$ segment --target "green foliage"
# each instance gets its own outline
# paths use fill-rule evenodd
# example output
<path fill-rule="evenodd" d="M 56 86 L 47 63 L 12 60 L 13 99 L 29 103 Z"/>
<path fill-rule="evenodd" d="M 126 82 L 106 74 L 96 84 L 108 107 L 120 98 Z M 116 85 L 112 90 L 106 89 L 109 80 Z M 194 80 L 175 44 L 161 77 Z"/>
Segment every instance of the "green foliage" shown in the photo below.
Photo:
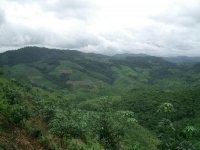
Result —
<path fill-rule="evenodd" d="M 80 114 L 73 112 L 69 114 L 61 113 L 63 112 L 58 111 L 55 116 L 50 122 L 49 125 L 50 131 L 51 133 L 61 137 L 73 137 L 80 138 L 84 139 L 85 137 L 86 130 L 87 124 L 81 118 Z"/>
<path fill-rule="evenodd" d="M 53 142 L 45 135 L 44 135 L 40 137 L 40 141 L 43 145 L 45 148 L 45 149 L 54 150 L 58 150 L 58 146 Z"/>
<path fill-rule="evenodd" d="M 195 127 L 191 126 L 187 126 L 183 129 L 183 133 L 185 134 L 185 137 L 183 137 L 178 136 L 178 134 L 175 128 L 173 123 L 169 119 L 163 118 L 159 123 L 158 130 L 159 136 L 158 136 L 161 141 L 161 144 L 158 146 L 162 149 L 175 149 L 175 148 L 179 150 L 190 150 L 196 149 L 194 145 L 188 141 L 186 141 L 187 138 L 187 140 L 189 140 L 196 132 L 197 131 Z M 170 103 L 165 103 L 161 104 L 158 110 L 159 113 L 163 113 L 167 114 L 171 113 L 175 111 L 174 106 Z M 181 142 L 184 138 L 186 140 L 183 140 L 185 141 Z M 181 143 L 177 146 L 177 145 L 180 141 Z M 169 118 L 170 118 L 170 116 L 166 116 Z"/>
<path fill-rule="evenodd" d="M 193 126 L 186 126 L 183 131 L 184 134 L 186 135 L 187 139 L 191 138 L 193 136 L 197 133 L 197 129 Z"/>
<path fill-rule="evenodd" d="M 19 90 L 18 92 L 18 90 L 14 88 L 9 86 L 5 86 L 4 88 L 3 86 L 3 91 L 5 95 L 4 96 L 7 103 L 11 105 L 16 104 L 18 104 L 21 100 L 21 94 Z"/>
<path fill-rule="evenodd" d="M 130 111 L 117 111 L 116 115 L 118 116 L 118 119 L 121 118 L 121 120 L 129 123 L 137 123 L 137 119 L 136 121 L 134 112 Z"/>
<path fill-rule="evenodd" d="M 170 103 L 164 103 L 160 105 L 157 112 L 162 113 L 170 113 L 175 112 L 174 106 Z"/>
<path fill-rule="evenodd" d="M 0 76 L 4 75 L 3 74 L 3 73 L 0 69 Z"/>
<path fill-rule="evenodd" d="M 143 86 L 154 85 L 160 87 L 164 87 L 176 89 L 176 88 L 185 87 L 186 84 L 198 85 L 196 82 L 199 78 L 198 72 L 190 72 L 196 69 L 186 67 L 188 66 L 179 65 L 169 62 L 161 58 L 148 56 L 140 57 L 111 57 L 95 54 L 87 54 L 76 51 L 63 51 L 59 50 L 35 47 L 27 47 L 16 51 L 10 51 L 0 55 L 0 65 L 4 73 L 4 76 L 8 78 L 15 78 L 22 81 L 27 81 L 32 84 L 43 88 L 58 88 L 62 89 L 67 88 L 76 88 L 80 89 L 84 87 L 91 88 L 101 88 L 103 84 L 107 85 L 111 85 L 117 89 L 130 88 L 134 85 L 137 86 Z M 190 83 L 185 83 L 187 81 Z"/>
<path fill-rule="evenodd" d="M 199 64 L 193 65 L 179 65 L 165 61 L 161 58 L 148 56 L 140 57 L 111 57 L 93 54 L 87 54 L 76 51 L 72 51 L 50 50 L 45 48 L 29 47 L 16 51 L 0 54 L 0 63 L 2 74 L 0 74 L 0 145 L 10 131 L 14 133 L 15 128 L 19 129 L 28 139 L 35 140 L 31 143 L 43 144 L 43 149 L 98 149 L 125 149 L 129 150 L 174 149 L 186 150 L 199 149 L 200 145 L 200 139 L 198 127 L 200 126 L 200 93 L 199 82 L 200 84 Z M 3 78 L 17 78 L 9 81 Z M 10 137 L 14 141 L 15 137 Z"/>
<path fill-rule="evenodd" d="M 2 98 L 3 98 L 0 102 L 1 114 L 5 116 L 8 120 L 10 122 L 14 124 L 19 125 L 23 119 L 27 119 L 29 117 L 29 113 L 27 107 L 23 105 L 22 106 L 23 93 L 23 89 L 22 85 L 18 82 L 14 80 L 11 80 L 11 81 L 7 83 L 2 85 Z"/>
<path fill-rule="evenodd" d="M 70 150 L 86 150 L 87 149 L 85 144 L 79 140 L 75 139 L 71 139 L 67 141 L 67 149 Z"/>
<path fill-rule="evenodd" d="M 158 146 L 162 149 L 169 149 L 169 150 L 173 148 L 174 147 L 175 139 L 175 129 L 173 123 L 170 121 L 172 120 L 166 119 L 171 117 L 169 117 L 170 113 L 171 113 L 175 111 L 174 106 L 170 103 L 162 103 L 159 107 L 157 111 L 157 112 L 162 114 L 163 112 L 165 118 L 161 118 L 163 119 L 159 122 L 158 127 L 158 131 L 159 135 L 158 136 L 161 141 L 161 144 Z"/>
<path fill-rule="evenodd" d="M 196 150 L 196 149 L 193 144 L 188 141 L 184 141 L 180 143 L 180 145 L 175 149 L 180 150 Z"/>
<path fill-rule="evenodd" d="M 55 111 L 56 107 L 55 109 L 55 106 L 44 106 L 44 108 L 42 110 L 43 117 L 46 122 L 48 122 L 55 117 L 56 112 Z"/>
<path fill-rule="evenodd" d="M 161 141 L 161 143 L 159 147 L 162 149 L 172 149 L 174 145 L 173 145 L 175 141 L 174 137 L 175 135 L 175 129 L 173 124 L 170 120 L 166 119 L 164 119 L 160 121 L 158 126 L 158 130 L 159 134 L 158 136 Z"/>
<path fill-rule="evenodd" d="M 29 114 L 26 107 L 18 105 L 16 105 L 12 107 L 10 111 L 9 118 L 10 121 L 16 124 L 19 124 L 23 119 L 27 119 L 29 116 Z"/>
<path fill-rule="evenodd" d="M 115 150 L 120 149 L 120 144 L 119 142 L 122 135 L 123 137 L 124 132 L 123 130 L 123 126 L 118 123 L 115 119 L 112 113 L 113 113 L 112 110 L 111 111 L 108 105 L 110 104 L 104 99 L 101 101 L 103 101 L 101 105 L 101 112 L 99 118 L 97 119 L 96 128 L 96 132 L 98 136 L 98 138 L 101 143 L 104 147 L 106 149 Z"/>

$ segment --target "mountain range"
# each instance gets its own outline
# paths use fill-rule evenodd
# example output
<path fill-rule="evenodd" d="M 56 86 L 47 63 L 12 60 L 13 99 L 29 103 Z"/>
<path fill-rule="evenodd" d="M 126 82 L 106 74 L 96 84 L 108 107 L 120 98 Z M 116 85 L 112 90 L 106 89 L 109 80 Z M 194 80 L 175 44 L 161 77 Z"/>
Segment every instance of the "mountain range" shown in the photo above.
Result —
<path fill-rule="evenodd" d="M 192 150 L 200 149 L 200 91 L 200 63 L 198 57 L 158 57 L 141 54 L 120 54 L 112 56 L 90 53 L 85 53 L 74 50 L 68 50 L 50 49 L 42 47 L 26 47 L 18 50 L 8 51 L 0 54 L 0 149 L 6 150 L 9 149 L 30 149 L 53 150 L 97 150 L 163 150 L 167 149 Z"/>
<path fill-rule="evenodd" d="M 109 56 L 91 53 L 84 53 L 73 50 L 63 50 L 34 47 L 26 47 L 15 51 L 9 51 L 0 54 L 0 66 L 6 78 L 15 78 L 19 80 L 28 82 L 37 86 L 57 88 L 70 88 L 77 87 L 75 88 L 88 87 L 99 87 L 108 85 L 114 87 L 122 86 L 124 87 L 148 85 L 156 85 L 163 84 L 163 82 L 168 82 L 167 86 L 173 86 L 173 87 L 185 85 L 188 83 L 195 85 L 199 79 L 199 68 L 200 64 L 198 58 L 180 57 L 175 58 L 175 57 L 165 58 L 150 56 L 142 54 L 130 55 L 126 54 L 122 55 Z M 193 64 L 185 66 L 183 62 Z"/>

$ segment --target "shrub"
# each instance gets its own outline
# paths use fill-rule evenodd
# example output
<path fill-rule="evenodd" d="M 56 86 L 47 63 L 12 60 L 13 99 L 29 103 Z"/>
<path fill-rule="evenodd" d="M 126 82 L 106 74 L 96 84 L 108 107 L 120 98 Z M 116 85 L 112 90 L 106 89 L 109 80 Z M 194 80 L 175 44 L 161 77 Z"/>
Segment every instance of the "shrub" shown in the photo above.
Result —
<path fill-rule="evenodd" d="M 49 139 L 46 135 L 42 135 L 40 139 L 41 142 L 46 149 L 51 150 L 58 150 L 58 148 L 56 144 Z"/>
<path fill-rule="evenodd" d="M 67 150 L 86 150 L 86 147 L 84 143 L 79 140 L 73 139 L 71 139 L 67 141 Z"/>
<path fill-rule="evenodd" d="M 183 143 L 182 141 L 176 149 L 177 150 L 195 150 L 197 149 L 193 146 L 195 145 L 191 145 L 193 144 L 188 141 L 183 141 Z"/>
<path fill-rule="evenodd" d="M 18 124 L 24 119 L 25 119 L 29 117 L 29 114 L 26 107 L 18 105 L 16 105 L 12 107 L 9 114 L 9 120 L 13 123 Z"/>
<path fill-rule="evenodd" d="M 18 104 L 20 101 L 22 97 L 20 92 L 16 89 L 12 88 L 14 87 L 5 86 L 3 89 L 4 93 L 4 96 L 7 103 L 11 105 Z"/>
<path fill-rule="evenodd" d="M 56 112 L 55 111 L 56 108 L 53 106 L 44 106 L 43 110 L 42 111 L 43 116 L 45 121 L 48 122 L 55 117 Z"/>
<path fill-rule="evenodd" d="M 57 112 L 57 113 L 53 119 L 51 120 L 49 124 L 50 132 L 55 135 L 62 137 L 78 137 L 84 139 L 85 139 L 86 129 L 87 125 L 85 121 L 82 120 L 80 116 L 76 116 L 79 114 L 71 114 L 65 115 L 64 112 Z"/>

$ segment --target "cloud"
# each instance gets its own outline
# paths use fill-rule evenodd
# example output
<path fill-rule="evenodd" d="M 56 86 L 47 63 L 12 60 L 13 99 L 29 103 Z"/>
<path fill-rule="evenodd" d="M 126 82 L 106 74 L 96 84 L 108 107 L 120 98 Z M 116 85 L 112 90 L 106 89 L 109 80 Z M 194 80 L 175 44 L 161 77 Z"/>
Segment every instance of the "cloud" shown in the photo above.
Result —
<path fill-rule="evenodd" d="M 34 45 L 60 48 L 65 49 L 76 49 L 87 52 L 94 52 L 106 54 L 125 53 L 145 53 L 153 55 L 200 55 L 200 1 L 196 0 L 139 0 L 141 1 L 133 0 L 94 0 L 42 0 L 2 0 L 0 6 L 0 49 L 4 49 L 12 47 L 22 47 L 28 45 Z"/>
<path fill-rule="evenodd" d="M 156 21 L 158 21 L 162 22 L 166 24 L 172 24 L 181 26 L 185 27 L 189 27 L 189 28 L 200 24 L 200 1 L 189 1 L 189 3 L 180 3 L 180 1 L 177 5 L 173 6 L 172 5 L 171 11 L 169 11 L 165 12 L 153 17 Z"/>
<path fill-rule="evenodd" d="M 20 47 L 30 45 L 42 45 L 50 47 L 56 47 L 64 49 L 68 48 L 73 49 L 79 49 L 85 47 L 89 45 L 97 45 L 99 41 L 96 37 L 91 34 L 88 33 L 83 31 L 79 31 L 78 35 L 74 35 L 74 32 L 69 33 L 57 34 L 43 29 L 42 32 L 38 32 L 38 30 L 35 30 L 24 27 L 14 25 L 3 25 L 0 29 L 0 33 L 5 36 L 0 36 L 0 45 L 3 47 L 8 47 L 13 46 Z"/>
<path fill-rule="evenodd" d="M 41 0 L 43 1 L 39 0 L 11 0 L 13 3 L 22 5 L 27 7 L 31 7 L 34 5 L 38 6 L 38 8 L 40 8 L 46 13 L 51 12 L 49 13 L 54 13 L 56 16 L 62 18 L 60 19 L 66 18 L 85 19 L 86 19 L 91 16 L 95 11 L 96 7 L 92 0 Z"/>
<path fill-rule="evenodd" d="M 5 15 L 3 11 L 3 10 L 0 9 L 0 25 L 4 24 L 5 22 Z"/>
<path fill-rule="evenodd" d="M 83 20 L 88 18 L 91 17 L 95 10 L 94 11 L 95 5 L 91 2 L 93 1 L 85 0 L 67 0 L 69 1 L 63 0 L 58 0 L 60 1 L 50 2 L 43 2 L 42 6 L 45 11 L 50 11 L 55 13 L 58 17 L 65 18 L 74 18 L 83 19 Z"/>

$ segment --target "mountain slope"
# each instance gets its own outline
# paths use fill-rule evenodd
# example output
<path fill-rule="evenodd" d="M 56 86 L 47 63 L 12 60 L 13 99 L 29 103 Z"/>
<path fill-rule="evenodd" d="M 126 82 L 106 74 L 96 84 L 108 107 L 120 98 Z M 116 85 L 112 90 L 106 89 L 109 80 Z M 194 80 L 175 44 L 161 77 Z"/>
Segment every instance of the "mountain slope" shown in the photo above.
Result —
<path fill-rule="evenodd" d="M 65 95 L 59 95 L 59 91 L 49 91 L 38 88 L 33 88 L 28 85 L 24 85 L 15 80 L 7 80 L 1 77 L 0 78 L 0 149 L 4 150 L 11 149 L 34 149 L 49 150 L 56 149 L 54 150 L 70 149 L 68 150 L 79 149 L 85 150 L 92 149 L 104 149 L 103 144 L 98 140 L 99 134 L 98 130 L 101 130 L 101 121 L 99 119 L 102 115 L 106 115 L 108 117 L 101 118 L 106 121 L 103 125 L 108 126 L 113 129 L 108 129 L 109 132 L 113 132 L 116 136 L 120 135 L 120 139 L 114 136 L 113 142 L 120 142 L 120 147 L 127 149 L 135 144 L 139 144 L 142 149 L 152 149 L 158 144 L 158 140 L 146 129 L 141 126 L 136 122 L 129 122 L 123 117 L 118 115 L 123 112 L 111 110 L 113 111 L 88 111 L 68 106 L 68 102 L 63 96 Z M 102 109 L 99 102 L 98 109 Z M 114 127 L 112 126 L 117 124 L 118 126 Z M 121 132 L 119 134 L 117 129 Z M 65 99 L 64 102 L 61 98 Z M 129 125 L 129 128 L 125 127 Z"/>
<path fill-rule="evenodd" d="M 5 77 L 20 79 L 18 80 L 29 82 L 35 85 L 44 87 L 63 88 L 67 88 L 74 87 L 78 88 L 87 87 L 93 88 L 95 87 L 99 88 L 103 86 L 112 85 L 110 86 L 117 87 L 123 85 L 126 87 L 128 83 L 130 86 L 137 86 L 157 84 L 157 85 L 167 79 L 168 79 L 171 83 L 172 79 L 177 86 L 184 84 L 181 78 L 188 78 L 182 74 L 185 74 L 189 69 L 183 66 L 179 66 L 173 63 L 166 61 L 161 58 L 150 56 L 142 56 L 111 57 L 97 54 L 85 53 L 69 50 L 60 50 L 43 48 L 33 47 L 27 47 L 14 51 L 10 51 L 0 54 L 0 66 L 4 73 Z"/>
<path fill-rule="evenodd" d="M 199 91 L 200 83 L 200 78 L 199 63 L 195 64 L 178 64 L 166 61 L 161 58 L 150 56 L 126 56 L 120 57 L 83 53 L 76 51 L 51 49 L 34 47 L 27 47 L 15 51 L 11 51 L 0 54 L 0 149 L 29 149 L 33 148 L 38 149 L 108 149 L 112 150 L 133 149 L 145 150 L 156 149 L 165 146 L 161 149 L 175 149 L 186 146 L 200 148 L 199 125 L 200 107 L 199 103 L 200 97 Z M 173 111 L 162 114 L 157 110 L 164 104 L 173 108 Z M 192 133 L 187 134 L 184 129 L 192 129 Z"/>

